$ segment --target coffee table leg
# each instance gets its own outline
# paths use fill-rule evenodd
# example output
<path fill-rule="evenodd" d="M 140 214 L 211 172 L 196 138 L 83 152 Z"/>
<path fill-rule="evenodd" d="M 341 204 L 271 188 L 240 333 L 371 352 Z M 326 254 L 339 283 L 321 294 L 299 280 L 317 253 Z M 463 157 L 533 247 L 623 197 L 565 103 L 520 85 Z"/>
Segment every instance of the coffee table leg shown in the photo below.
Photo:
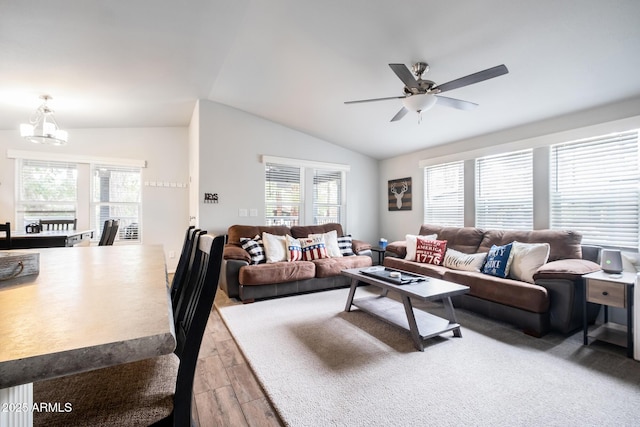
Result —
<path fill-rule="evenodd" d="M 358 281 L 357 279 L 352 279 L 349 293 L 345 308 L 345 312 L 349 312 L 350 311 L 353 300 L 355 293 L 357 287 Z"/>
<path fill-rule="evenodd" d="M 453 305 L 450 297 L 446 297 L 442 299 L 445 310 L 446 316 L 449 321 L 453 323 L 458 323 L 455 313 Z M 461 331 L 460 327 L 453 330 L 454 337 L 462 337 Z"/>
<path fill-rule="evenodd" d="M 402 294 L 402 300 L 409 325 L 412 338 L 417 349 L 424 352 L 424 348 L 422 339 L 420 336 L 417 324 L 410 299 L 410 298 Z"/>

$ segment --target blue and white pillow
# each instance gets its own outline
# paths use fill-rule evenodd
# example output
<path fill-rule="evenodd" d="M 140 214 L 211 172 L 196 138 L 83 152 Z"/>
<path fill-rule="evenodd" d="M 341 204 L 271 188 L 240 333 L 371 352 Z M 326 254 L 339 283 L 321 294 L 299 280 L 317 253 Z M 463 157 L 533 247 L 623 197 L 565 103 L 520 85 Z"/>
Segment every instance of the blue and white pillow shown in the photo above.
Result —
<path fill-rule="evenodd" d="M 493 245 L 487 255 L 485 263 L 482 270 L 482 273 L 494 276 L 505 278 L 509 275 L 510 268 L 513 257 L 513 243 L 501 246 Z"/>
<path fill-rule="evenodd" d="M 340 237 L 337 238 L 338 242 L 338 246 L 343 257 L 344 256 L 353 256 L 355 255 L 352 249 L 352 237 L 351 235 L 348 235 Z"/>
<path fill-rule="evenodd" d="M 249 238 L 240 238 L 241 247 L 248 252 L 251 258 L 250 265 L 255 265 L 267 262 L 266 261 L 265 251 L 262 239 L 258 234 L 253 239 Z"/>

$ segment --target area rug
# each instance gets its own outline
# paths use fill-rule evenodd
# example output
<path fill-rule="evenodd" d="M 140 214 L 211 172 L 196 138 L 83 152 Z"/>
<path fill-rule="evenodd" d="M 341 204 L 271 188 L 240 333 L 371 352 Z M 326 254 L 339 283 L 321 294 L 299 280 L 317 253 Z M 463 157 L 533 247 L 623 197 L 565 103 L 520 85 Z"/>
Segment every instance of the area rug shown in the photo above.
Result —
<path fill-rule="evenodd" d="M 461 310 L 456 311 L 462 330 L 462 338 L 455 338 L 451 332 L 427 341 L 424 353 L 416 350 L 408 333 L 356 309 L 344 312 L 348 289 L 335 290 L 218 308 L 220 314 L 283 421 L 290 426 L 408 426 L 417 425 L 452 426 L 468 425 L 481 426 L 546 426 L 635 425 L 640 419 L 640 362 L 624 357 L 624 351 L 596 344 L 582 346 L 580 332 L 570 337 L 550 334 L 540 339 L 529 337 L 513 327 Z M 430 302 L 420 307 L 436 314 L 443 314 L 442 305 Z M 356 297 L 366 294 L 369 288 L 358 288 Z"/>

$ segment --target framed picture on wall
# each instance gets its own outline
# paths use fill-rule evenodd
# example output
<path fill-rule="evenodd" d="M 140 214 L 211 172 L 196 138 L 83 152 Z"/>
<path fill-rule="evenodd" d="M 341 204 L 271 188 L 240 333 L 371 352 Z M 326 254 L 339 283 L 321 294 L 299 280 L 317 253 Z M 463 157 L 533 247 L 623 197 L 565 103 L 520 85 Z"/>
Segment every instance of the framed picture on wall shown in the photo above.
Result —
<path fill-rule="evenodd" d="M 388 211 L 412 210 L 412 180 L 410 176 L 406 178 L 396 179 L 388 181 Z"/>

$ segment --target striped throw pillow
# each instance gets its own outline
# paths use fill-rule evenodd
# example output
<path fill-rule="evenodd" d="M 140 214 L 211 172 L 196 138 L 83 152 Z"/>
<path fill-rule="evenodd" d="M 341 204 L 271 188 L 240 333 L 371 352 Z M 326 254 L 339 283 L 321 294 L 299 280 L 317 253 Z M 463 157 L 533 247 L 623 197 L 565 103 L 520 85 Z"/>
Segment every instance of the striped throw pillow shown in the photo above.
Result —
<path fill-rule="evenodd" d="M 311 238 L 306 238 L 300 239 L 301 247 L 302 249 L 303 259 L 307 261 L 311 261 L 317 259 L 321 259 L 328 258 L 328 254 L 324 240 L 320 237 L 315 237 Z"/>
<path fill-rule="evenodd" d="M 301 244 L 299 240 L 294 238 L 290 235 L 286 235 L 286 239 L 287 259 L 289 262 L 302 260 L 303 257 L 302 252 Z"/>
<path fill-rule="evenodd" d="M 248 252 L 251 258 L 250 264 L 253 265 L 261 264 L 266 262 L 265 252 L 263 243 L 261 237 L 257 234 L 253 239 L 249 238 L 240 238 L 242 248 Z"/>
<path fill-rule="evenodd" d="M 338 246 L 343 256 L 351 256 L 355 255 L 352 249 L 352 236 L 350 235 L 344 235 L 346 236 L 339 237 L 337 238 L 338 242 Z"/>

